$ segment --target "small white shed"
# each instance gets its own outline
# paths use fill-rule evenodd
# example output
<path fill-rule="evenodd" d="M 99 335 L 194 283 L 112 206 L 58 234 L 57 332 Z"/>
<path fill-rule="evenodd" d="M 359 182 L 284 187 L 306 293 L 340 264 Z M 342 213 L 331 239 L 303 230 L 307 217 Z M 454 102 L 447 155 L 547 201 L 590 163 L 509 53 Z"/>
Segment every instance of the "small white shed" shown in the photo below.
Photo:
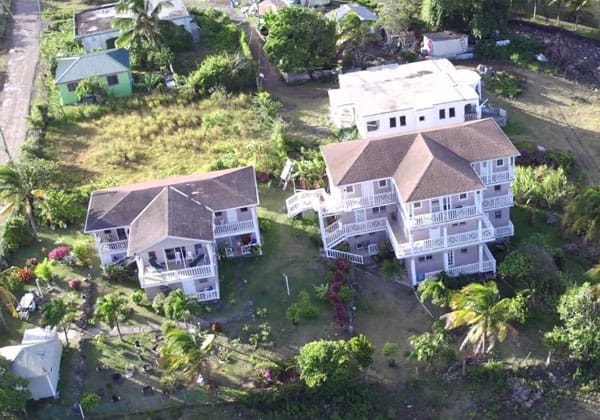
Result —
<path fill-rule="evenodd" d="M 447 31 L 424 34 L 423 41 L 423 49 L 430 57 L 443 58 L 453 58 L 457 56 L 468 52 L 468 36 L 465 34 Z"/>
<path fill-rule="evenodd" d="M 62 352 L 62 346 L 57 335 L 56 329 L 42 328 L 37 327 L 25 331 L 22 344 L 0 348 L 0 356 L 12 361 L 12 370 L 14 375 L 29 380 L 28 387 L 34 400 L 51 397 L 57 398 L 58 393 L 57 386 L 59 378 L 60 365 Z"/>

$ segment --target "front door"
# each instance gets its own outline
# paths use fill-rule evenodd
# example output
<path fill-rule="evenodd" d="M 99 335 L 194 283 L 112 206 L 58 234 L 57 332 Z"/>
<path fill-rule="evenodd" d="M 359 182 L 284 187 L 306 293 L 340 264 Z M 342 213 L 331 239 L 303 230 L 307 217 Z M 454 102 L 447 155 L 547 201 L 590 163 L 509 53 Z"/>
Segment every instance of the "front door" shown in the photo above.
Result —
<path fill-rule="evenodd" d="M 448 267 L 453 267 L 455 263 L 454 256 L 454 250 L 449 250 L 447 254 L 448 263 Z"/>
<path fill-rule="evenodd" d="M 227 217 L 227 222 L 228 224 L 235 223 L 238 221 L 237 212 L 238 211 L 234 209 L 232 210 L 228 210 L 226 211 Z"/>
<path fill-rule="evenodd" d="M 357 223 L 364 222 L 366 221 L 366 210 L 364 209 L 359 210 L 355 211 L 355 219 Z"/>
<path fill-rule="evenodd" d="M 117 231 L 117 235 L 119 240 L 126 240 L 127 238 L 127 234 L 124 228 L 118 228 Z"/>

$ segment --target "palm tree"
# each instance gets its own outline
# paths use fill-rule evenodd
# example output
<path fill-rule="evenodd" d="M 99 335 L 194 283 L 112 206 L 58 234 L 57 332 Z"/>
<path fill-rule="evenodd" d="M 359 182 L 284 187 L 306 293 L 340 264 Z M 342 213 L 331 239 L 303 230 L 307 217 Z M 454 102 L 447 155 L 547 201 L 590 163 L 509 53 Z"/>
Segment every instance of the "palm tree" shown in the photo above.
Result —
<path fill-rule="evenodd" d="M 172 320 L 176 321 L 180 321 L 186 317 L 190 314 L 188 307 L 189 303 L 193 300 L 190 298 L 186 298 L 182 290 L 178 289 L 168 294 L 163 303 L 163 309 L 166 317 Z"/>
<path fill-rule="evenodd" d="M 584 239 L 591 242 L 596 241 L 600 238 L 600 186 L 593 186 L 587 188 L 577 197 L 566 206 L 566 210 L 562 225 L 569 231 L 578 235 L 582 235 Z"/>
<path fill-rule="evenodd" d="M 54 162 L 43 159 L 29 159 L 29 160 L 8 165 L 0 166 L 0 199 L 5 200 L 19 208 L 23 208 L 24 212 L 30 223 L 37 238 L 37 229 L 35 221 L 34 208 L 34 203 L 37 192 L 47 186 L 50 181 L 54 178 L 58 171 L 58 165 Z"/>
<path fill-rule="evenodd" d="M 43 305 L 41 309 L 42 321 L 44 325 L 48 325 L 52 327 L 57 327 L 63 329 L 67 346 L 69 346 L 68 335 L 68 331 L 77 314 L 75 306 L 75 301 L 73 296 L 68 296 L 66 297 L 59 297 L 54 299 Z"/>
<path fill-rule="evenodd" d="M 172 328 L 166 332 L 164 342 L 159 350 L 161 359 L 166 367 L 166 373 L 171 374 L 178 372 L 183 373 L 188 380 L 192 381 L 197 375 L 201 369 L 205 354 L 204 336 L 199 332 L 193 333 L 177 328 Z"/>
<path fill-rule="evenodd" d="M 116 11 L 124 15 L 114 19 L 114 27 L 120 30 L 120 34 L 116 42 L 116 46 L 122 48 L 129 48 L 133 44 L 140 44 L 145 40 L 153 47 L 158 47 L 163 38 L 161 31 L 159 15 L 163 7 L 172 7 L 173 5 L 169 0 L 162 0 L 155 2 L 148 0 L 122 0 L 117 4 Z"/>
<path fill-rule="evenodd" d="M 516 330 L 507 322 L 514 317 L 513 299 L 509 298 L 500 299 L 496 282 L 490 281 L 485 284 L 473 283 L 466 286 L 454 294 L 450 300 L 450 307 L 452 311 L 439 318 L 445 321 L 445 328 L 449 330 L 468 325 L 468 332 L 460 347 L 461 351 L 468 344 L 472 345 L 475 354 L 486 353 L 492 350 L 496 340 L 503 341 L 509 332 L 516 336 Z"/>
<path fill-rule="evenodd" d="M 432 303 L 439 306 L 444 307 L 448 306 L 449 302 L 451 298 L 451 291 L 447 289 L 442 280 L 425 279 L 422 283 L 420 283 L 417 290 L 420 298 L 423 302 L 430 298 Z"/>
<path fill-rule="evenodd" d="M 125 317 L 128 312 L 128 300 L 126 296 L 114 293 L 103 296 L 99 299 L 96 305 L 95 313 L 95 317 L 107 323 L 111 329 L 116 326 L 119 337 L 123 341 L 122 335 L 120 329 L 119 322 L 119 318 Z"/>
<path fill-rule="evenodd" d="M 12 316 L 16 318 L 18 316 L 15 307 L 17 301 L 14 295 L 10 291 L 4 284 L 0 283 L 0 322 L 6 331 L 8 329 L 8 325 L 6 319 L 6 312 Z"/>

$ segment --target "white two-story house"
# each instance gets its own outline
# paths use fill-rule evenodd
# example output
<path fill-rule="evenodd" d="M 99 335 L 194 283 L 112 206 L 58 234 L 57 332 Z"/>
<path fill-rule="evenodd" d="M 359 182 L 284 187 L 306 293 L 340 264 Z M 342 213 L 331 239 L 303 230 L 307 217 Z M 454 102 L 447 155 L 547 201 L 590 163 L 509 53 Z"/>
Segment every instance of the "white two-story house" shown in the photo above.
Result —
<path fill-rule="evenodd" d="M 128 13 L 119 13 L 116 9 L 117 3 L 109 3 L 93 8 L 82 10 L 74 13 L 74 38 L 81 40 L 85 52 L 91 52 L 99 49 L 103 50 L 115 48 L 115 42 L 119 35 L 119 30 L 113 27 L 114 19 L 120 17 L 127 17 Z M 181 26 L 192 35 L 194 42 L 199 42 L 200 37 L 199 33 L 199 29 L 193 18 L 188 12 L 183 0 L 169 0 L 168 4 L 164 3 L 161 8 L 158 14 L 159 19 L 170 21 L 179 26 Z M 148 0 L 151 4 L 152 9 L 160 0 Z"/>
<path fill-rule="evenodd" d="M 323 189 L 298 191 L 286 201 L 289 216 L 293 217 L 307 210 L 315 210 L 318 214 L 325 254 L 330 258 L 343 257 L 354 263 L 363 264 L 370 255 L 378 254 L 381 243 L 389 241 L 397 259 L 405 263 L 407 275 L 413 285 L 426 278 L 432 278 L 442 271 L 452 275 L 495 272 L 497 263 L 485 243 L 514 235 L 514 228 L 509 218 L 513 199 L 510 186 L 514 178 L 515 158 L 520 154 L 493 119 L 483 119 L 447 127 L 381 138 L 352 141 L 322 146 L 329 184 L 329 192 Z"/>
<path fill-rule="evenodd" d="M 187 295 L 195 296 L 201 301 L 220 299 L 217 259 L 261 253 L 261 239 L 256 209 L 259 203 L 254 167 L 245 167 L 166 179 L 157 181 L 92 191 L 84 231 L 93 235 L 96 241 L 100 260 L 103 265 L 136 260 L 140 285 L 152 299 L 158 292 L 180 289 Z"/>
<path fill-rule="evenodd" d="M 363 71 L 348 73 L 339 75 L 339 88 L 329 90 L 330 116 L 335 126 L 339 128 L 347 128 L 356 127 L 362 138 L 371 138 L 404 133 L 457 124 L 467 121 L 481 118 L 481 79 L 478 73 L 470 70 L 456 69 L 451 62 L 445 59 L 423 61 L 401 65 L 389 65 L 373 67 Z"/>

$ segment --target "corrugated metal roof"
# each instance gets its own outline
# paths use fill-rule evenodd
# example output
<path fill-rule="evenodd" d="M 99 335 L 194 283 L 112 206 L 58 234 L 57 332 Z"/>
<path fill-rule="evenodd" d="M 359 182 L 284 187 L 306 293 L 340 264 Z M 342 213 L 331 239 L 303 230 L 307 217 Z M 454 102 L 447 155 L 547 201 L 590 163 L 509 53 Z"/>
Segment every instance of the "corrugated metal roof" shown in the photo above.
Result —
<path fill-rule="evenodd" d="M 67 83 L 82 80 L 89 77 L 115 74 L 129 71 L 130 67 L 129 60 L 129 51 L 122 49 L 115 49 L 113 50 L 101 51 L 83 55 L 78 57 L 59 58 L 56 71 L 55 80 L 56 84 Z"/>

